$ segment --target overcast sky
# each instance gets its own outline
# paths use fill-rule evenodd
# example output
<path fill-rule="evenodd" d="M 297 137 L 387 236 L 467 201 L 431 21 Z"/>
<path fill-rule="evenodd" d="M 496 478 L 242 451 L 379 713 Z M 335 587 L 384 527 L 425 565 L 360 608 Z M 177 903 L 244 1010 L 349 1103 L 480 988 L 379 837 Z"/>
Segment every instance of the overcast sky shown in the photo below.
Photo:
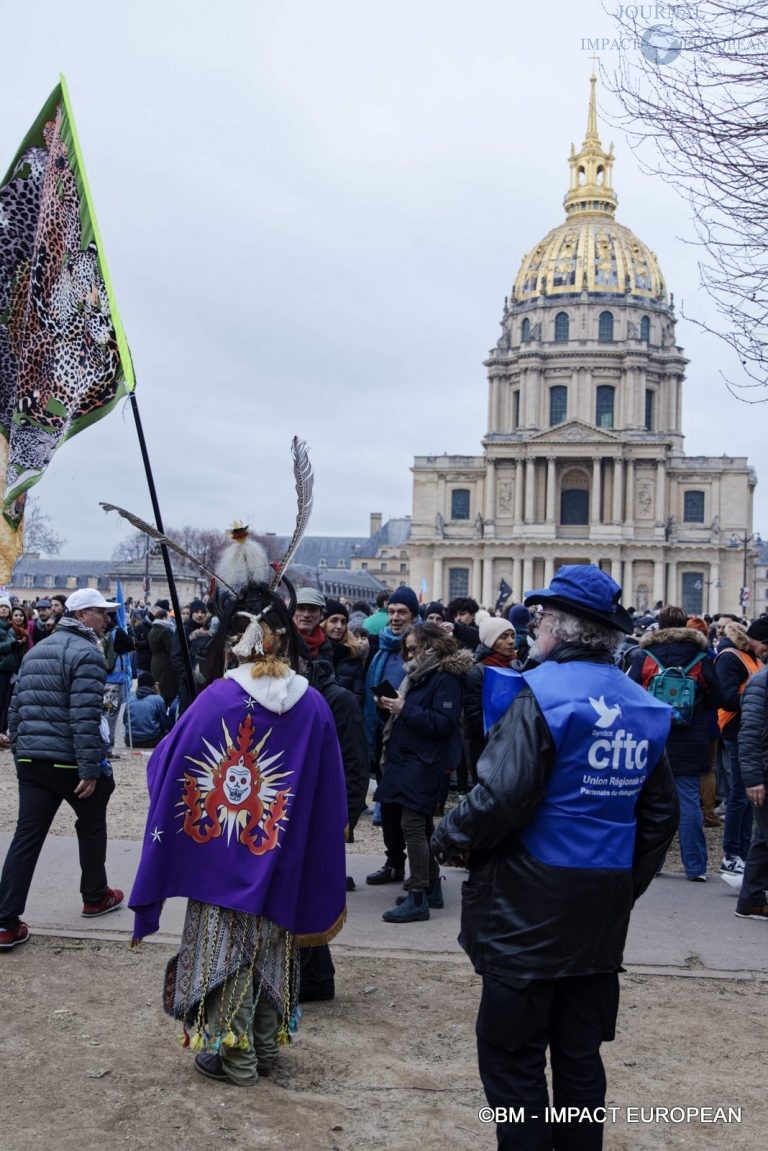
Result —
<path fill-rule="evenodd" d="M 137 371 L 139 401 L 166 525 L 222 526 L 244 517 L 258 530 L 292 531 L 295 508 L 289 449 L 294 432 L 308 440 L 317 477 L 312 534 L 367 534 L 370 510 L 392 517 L 410 513 L 412 457 L 432 453 L 478 454 L 487 419 L 487 386 L 483 360 L 498 337 L 502 308 L 524 254 L 563 218 L 570 144 L 584 138 L 591 63 L 588 40 L 616 33 L 610 7 L 599 0 L 522 5 L 506 2 L 323 0 L 219 0 L 130 0 L 121 6 L 97 0 L 37 1 L 33 6 L 0 0 L 4 56 L 0 90 L 0 175 L 63 71 L 66 76 L 113 284 Z M 106 559 L 128 526 L 100 511 L 98 500 L 112 501 L 152 518 L 131 413 L 118 410 L 61 448 L 35 492 L 67 542 L 67 556 Z M 655 251 L 677 304 L 706 317 L 712 309 L 699 289 L 687 205 L 660 180 L 641 174 L 626 139 L 606 122 L 616 105 L 604 87 L 598 91 L 602 143 L 615 142 L 618 217 Z M 683 422 L 687 454 L 744 455 L 758 468 L 766 411 L 746 407 L 728 393 L 719 373 L 736 371 L 726 346 L 680 319 L 676 334 L 689 359 Z M 768 489 L 758 488 L 755 527 L 768 530 Z M 600 60 L 611 71 L 619 58 L 609 49 Z"/>

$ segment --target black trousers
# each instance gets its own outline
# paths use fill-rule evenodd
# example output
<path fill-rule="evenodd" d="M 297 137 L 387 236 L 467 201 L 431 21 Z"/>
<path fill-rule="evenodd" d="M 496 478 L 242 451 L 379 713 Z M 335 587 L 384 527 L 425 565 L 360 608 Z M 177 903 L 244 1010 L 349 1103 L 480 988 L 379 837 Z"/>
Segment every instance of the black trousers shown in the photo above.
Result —
<path fill-rule="evenodd" d="M 483 990 L 476 1028 L 479 1070 L 488 1103 L 492 1108 L 525 1109 L 525 1119 L 497 1123 L 498 1148 L 511 1151 L 599 1151 L 603 1144 L 603 1124 L 590 1122 L 550 1123 L 546 1114 L 549 1103 L 545 1071 L 547 1046 L 550 1053 L 554 1108 L 577 1106 L 591 1109 L 604 1106 L 606 1082 L 600 1051 L 601 1042 L 614 1039 L 619 996 L 618 974 L 595 975 L 534 981 L 517 988 L 489 976 L 483 976 Z"/>
<path fill-rule="evenodd" d="M 53 820 L 62 802 L 66 801 L 75 812 L 81 874 L 80 890 L 84 903 L 98 903 L 107 893 L 106 861 L 107 839 L 106 808 L 115 785 L 111 777 L 100 777 L 92 795 L 84 800 L 73 795 L 80 778 L 76 770 L 56 767 L 48 759 L 16 764 L 19 787 L 19 814 L 15 833 L 7 854 L 0 881 L 0 928 L 13 928 L 23 913 L 39 856 Z"/>
<path fill-rule="evenodd" d="M 406 847 L 405 838 L 402 827 L 402 806 L 397 803 L 389 803 L 381 802 L 381 809 L 382 831 L 386 855 L 386 862 L 388 866 L 396 870 L 404 870 L 406 858 Z"/>

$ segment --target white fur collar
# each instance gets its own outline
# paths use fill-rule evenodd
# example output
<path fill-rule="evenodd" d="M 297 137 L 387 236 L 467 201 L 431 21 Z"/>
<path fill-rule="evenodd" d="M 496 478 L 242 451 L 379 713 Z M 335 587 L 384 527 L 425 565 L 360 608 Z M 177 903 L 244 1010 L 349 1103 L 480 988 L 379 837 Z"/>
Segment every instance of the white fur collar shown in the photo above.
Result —
<path fill-rule="evenodd" d="M 291 709 L 304 695 L 309 685 L 307 679 L 290 670 L 286 676 L 275 678 L 266 676 L 257 678 L 251 677 L 251 664 L 245 664 L 226 672 L 225 678 L 233 680 L 247 692 L 264 708 L 276 714 L 283 714 Z"/>

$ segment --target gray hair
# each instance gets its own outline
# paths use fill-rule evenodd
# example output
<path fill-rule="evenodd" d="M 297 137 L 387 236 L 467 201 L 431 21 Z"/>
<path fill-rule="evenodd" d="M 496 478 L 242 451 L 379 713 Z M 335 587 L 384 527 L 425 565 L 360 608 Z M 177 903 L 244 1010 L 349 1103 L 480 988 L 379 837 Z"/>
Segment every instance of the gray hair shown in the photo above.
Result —
<path fill-rule="evenodd" d="M 621 632 L 611 627 L 583 617 L 579 617 L 557 609 L 547 607 L 547 612 L 552 614 L 551 632 L 560 642 L 578 644 L 585 647 L 606 651 L 613 656 L 618 650 L 625 638 Z"/>

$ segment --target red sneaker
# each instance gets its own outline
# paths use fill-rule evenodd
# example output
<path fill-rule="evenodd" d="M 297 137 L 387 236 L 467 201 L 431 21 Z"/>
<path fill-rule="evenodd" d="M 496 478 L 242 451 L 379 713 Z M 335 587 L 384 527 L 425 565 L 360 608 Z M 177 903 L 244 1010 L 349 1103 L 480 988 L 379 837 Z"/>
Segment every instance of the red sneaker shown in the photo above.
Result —
<path fill-rule="evenodd" d="M 107 891 L 103 899 L 98 904 L 83 904 L 82 917 L 97 917 L 119 909 L 123 903 L 124 897 L 124 892 L 119 889 L 115 889 L 107 888 Z"/>
<path fill-rule="evenodd" d="M 28 926 L 23 922 L 19 921 L 15 927 L 7 929 L 0 930 L 0 949 L 10 949 L 27 941 L 30 937 L 30 932 Z"/>

